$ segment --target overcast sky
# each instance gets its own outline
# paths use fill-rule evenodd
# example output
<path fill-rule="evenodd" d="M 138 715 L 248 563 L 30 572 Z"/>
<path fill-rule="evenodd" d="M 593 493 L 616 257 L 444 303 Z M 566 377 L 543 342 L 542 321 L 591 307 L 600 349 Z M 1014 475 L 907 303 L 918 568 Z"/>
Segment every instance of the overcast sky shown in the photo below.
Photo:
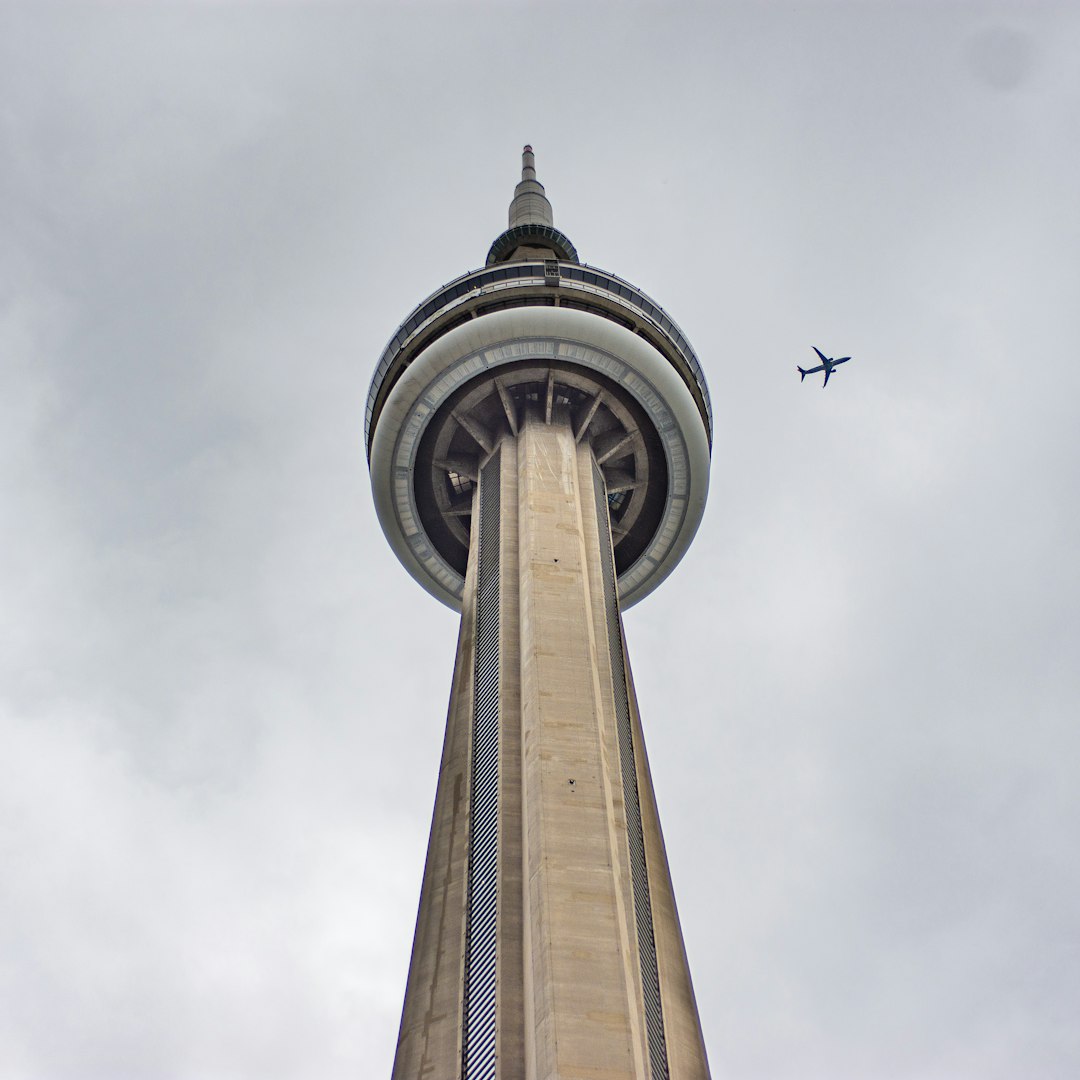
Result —
<path fill-rule="evenodd" d="M 206 3 L 2 4 L 0 17 L 0 1074 L 7 1080 L 329 1080 L 390 1075 L 449 691 L 456 621 L 397 565 L 374 517 L 362 444 L 363 405 L 374 364 L 397 323 L 441 283 L 478 266 L 504 222 L 525 141 L 533 143 L 559 226 L 587 261 L 630 279 L 666 307 L 698 349 L 717 413 L 710 502 L 695 545 L 671 579 L 625 619 L 659 802 L 713 1075 L 734 1080 L 1065 1080 L 1080 1075 L 1080 559 L 1080 11 L 1066 3 L 420 4 Z M 798 377 L 814 346 L 856 358 L 822 388 Z"/>

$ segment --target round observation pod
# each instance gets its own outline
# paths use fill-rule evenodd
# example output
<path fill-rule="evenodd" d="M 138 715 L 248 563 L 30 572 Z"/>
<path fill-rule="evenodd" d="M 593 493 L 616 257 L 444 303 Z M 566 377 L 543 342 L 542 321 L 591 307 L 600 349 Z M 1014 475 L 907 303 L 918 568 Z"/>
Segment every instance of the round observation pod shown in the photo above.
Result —
<path fill-rule="evenodd" d="M 509 227 L 492 245 L 486 266 L 450 282 L 418 306 L 394 333 L 378 364 L 366 403 L 365 438 L 376 508 L 384 533 L 405 567 L 431 593 L 456 610 L 460 607 L 469 548 L 474 489 L 481 466 L 503 438 L 517 435 L 525 410 L 569 418 L 577 442 L 588 441 L 605 480 L 620 606 L 627 607 L 651 592 L 679 562 L 700 524 L 708 488 L 712 416 L 706 381 L 691 346 L 671 318 L 640 290 L 609 273 L 579 263 L 572 243 L 552 225 L 550 203 L 536 178 L 532 149 L 525 147 L 522 176 L 510 208 Z"/>

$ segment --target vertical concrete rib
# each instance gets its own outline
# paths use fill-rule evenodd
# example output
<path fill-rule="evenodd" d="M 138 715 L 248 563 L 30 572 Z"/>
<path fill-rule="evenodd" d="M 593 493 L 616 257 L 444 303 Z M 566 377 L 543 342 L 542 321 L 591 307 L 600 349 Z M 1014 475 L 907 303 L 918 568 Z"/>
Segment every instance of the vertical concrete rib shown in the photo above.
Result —
<path fill-rule="evenodd" d="M 633 903 L 648 1049 L 652 1080 L 669 1080 L 661 990 L 658 972 L 652 913 L 648 863 L 644 841 L 637 769 L 629 699 L 630 691 L 618 601 L 605 481 L 598 462 L 593 460 L 592 472 L 602 575 L 609 663 L 611 670 L 630 867 L 633 889 Z"/>
<path fill-rule="evenodd" d="M 467 834 L 475 636 L 475 551 L 478 535 L 474 530 L 447 723 L 401 1023 L 391 1080 L 424 1080 L 456 1070 L 462 1054 L 462 994 L 464 951 L 464 924 L 468 853 Z"/>
<path fill-rule="evenodd" d="M 626 666 L 646 861 L 650 869 L 650 888 L 660 992 L 665 1005 L 665 1037 L 671 1080 L 708 1080 L 710 1075 L 706 1051 L 659 818 L 631 670 L 627 661 Z"/>
<path fill-rule="evenodd" d="M 500 673 L 499 908 L 498 917 L 497 1054 L 498 1080 L 525 1080 L 525 1031 L 523 970 L 524 935 L 522 877 L 521 734 L 517 504 L 518 500 L 518 471 L 516 447 L 512 439 L 502 442 L 500 482 L 501 505 L 500 522 Z"/>
<path fill-rule="evenodd" d="M 592 485 L 582 491 L 578 471 L 578 454 L 568 416 L 557 416 L 546 426 L 542 413 L 528 414 L 518 442 L 519 492 L 523 844 L 526 953 L 525 967 L 527 1075 L 538 1080 L 567 1077 L 643 1078 L 635 1035 L 639 1029 L 636 961 L 629 948 L 620 885 L 621 854 L 612 824 L 622 811 L 611 804 L 610 763 L 602 746 L 613 712 L 598 678 L 601 643 L 606 663 L 607 645 L 593 618 L 596 552 L 585 540 L 584 516 L 594 515 Z"/>

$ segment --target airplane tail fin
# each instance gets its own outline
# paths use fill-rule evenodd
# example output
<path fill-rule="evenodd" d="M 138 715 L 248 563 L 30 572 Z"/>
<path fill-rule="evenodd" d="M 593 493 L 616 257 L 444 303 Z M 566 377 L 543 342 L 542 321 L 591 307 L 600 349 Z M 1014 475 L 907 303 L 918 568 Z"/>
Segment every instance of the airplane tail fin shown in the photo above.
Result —
<path fill-rule="evenodd" d="M 800 382 L 804 380 L 807 373 L 807 371 L 797 366 L 797 369 L 800 373 L 801 379 L 800 377 Z"/>

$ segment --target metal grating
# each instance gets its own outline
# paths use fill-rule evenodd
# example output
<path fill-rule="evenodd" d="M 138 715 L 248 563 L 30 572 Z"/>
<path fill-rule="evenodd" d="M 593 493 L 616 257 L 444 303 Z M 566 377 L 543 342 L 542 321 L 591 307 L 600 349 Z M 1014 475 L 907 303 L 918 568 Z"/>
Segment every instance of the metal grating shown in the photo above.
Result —
<path fill-rule="evenodd" d="M 628 841 L 648 1046 L 652 1080 L 668 1080 L 669 1074 L 647 869 L 645 854 L 628 697 L 628 686 L 618 605 L 606 486 L 601 470 L 594 460 L 593 467 L 596 508 L 599 531 L 609 651 L 613 682 L 624 799 L 627 822 Z"/>
<path fill-rule="evenodd" d="M 497 906 L 498 814 L 500 497 L 500 454 L 498 450 L 480 470 L 478 556 L 472 766 L 470 801 L 468 896 L 465 955 L 463 1023 L 463 1080 L 494 1080 L 496 1067 Z"/>

